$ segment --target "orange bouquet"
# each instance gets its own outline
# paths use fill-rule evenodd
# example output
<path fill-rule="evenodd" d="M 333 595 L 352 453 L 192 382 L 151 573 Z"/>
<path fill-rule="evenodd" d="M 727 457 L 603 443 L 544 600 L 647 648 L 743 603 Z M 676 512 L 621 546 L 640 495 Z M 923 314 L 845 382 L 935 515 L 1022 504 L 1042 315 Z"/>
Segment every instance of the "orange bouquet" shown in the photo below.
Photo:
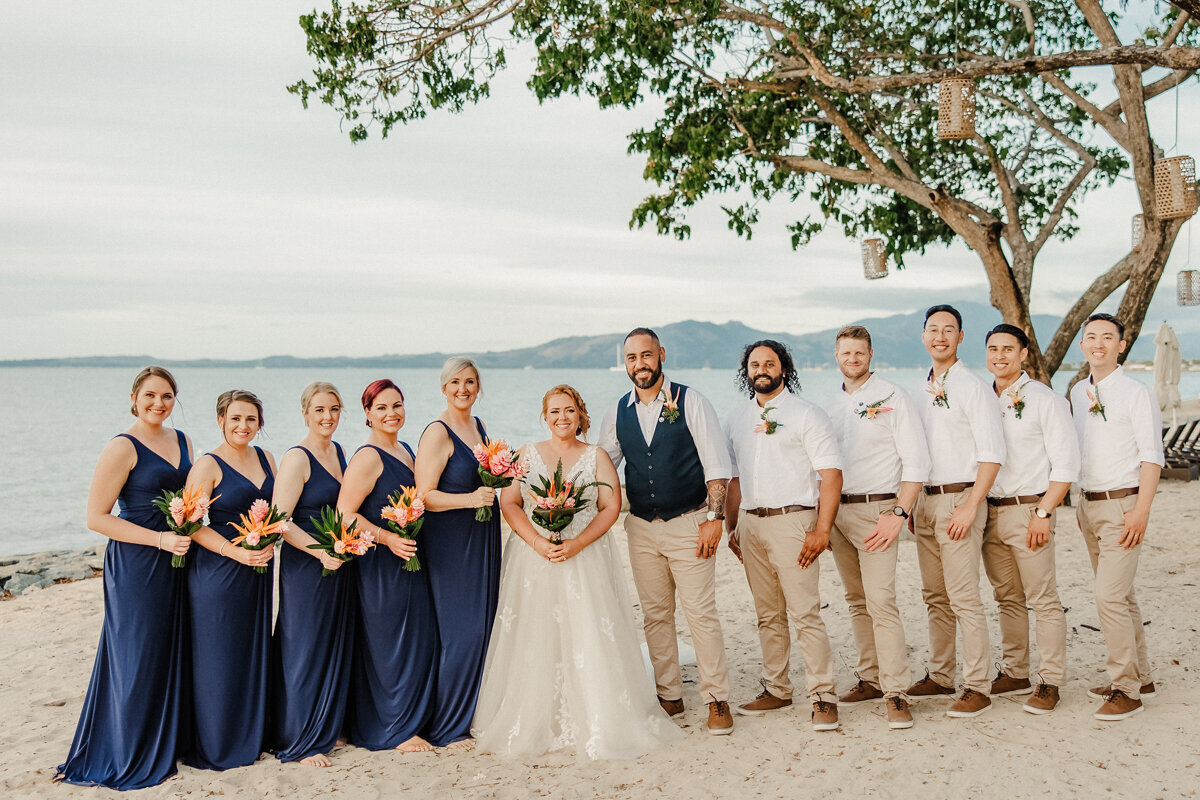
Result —
<path fill-rule="evenodd" d="M 371 531 L 357 531 L 357 520 L 353 520 L 347 525 L 341 512 L 326 505 L 322 510 L 320 519 L 309 518 L 317 532 L 310 534 L 316 543 L 307 546 L 308 549 L 322 550 L 332 557 L 341 561 L 347 562 L 366 553 L 368 549 L 375 547 L 374 536 Z M 323 577 L 331 574 L 335 571 L 323 567 L 322 572 Z"/>
<path fill-rule="evenodd" d="M 479 464 L 478 473 L 484 486 L 497 489 L 509 486 L 513 480 L 519 480 L 524 477 L 528 470 L 528 464 L 518 458 L 516 453 L 502 438 L 477 445 L 471 450 Z M 477 508 L 475 517 L 477 521 L 489 521 L 492 517 L 492 507 Z"/>
<path fill-rule="evenodd" d="M 173 492 L 166 490 L 153 503 L 166 517 L 168 527 L 177 535 L 190 537 L 200 528 L 212 502 L 219 498 L 211 498 L 197 486 L 192 486 Z M 172 567 L 179 568 L 186 566 L 186 555 L 172 555 Z"/>
<path fill-rule="evenodd" d="M 241 524 L 232 523 L 232 527 L 242 535 L 231 540 L 231 544 L 250 550 L 258 551 L 274 545 L 290 520 L 274 506 L 259 498 L 253 503 L 248 514 L 241 514 Z M 255 570 L 260 573 L 265 573 L 267 568 L 263 566 L 256 566 Z"/>
<path fill-rule="evenodd" d="M 415 487 L 402 487 L 390 495 L 388 499 L 389 504 L 381 510 L 381 516 L 393 532 L 406 539 L 414 540 L 423 525 L 425 508 L 423 498 L 416 493 Z M 422 568 L 418 558 L 415 554 L 403 564 L 406 571 L 418 571 Z"/>

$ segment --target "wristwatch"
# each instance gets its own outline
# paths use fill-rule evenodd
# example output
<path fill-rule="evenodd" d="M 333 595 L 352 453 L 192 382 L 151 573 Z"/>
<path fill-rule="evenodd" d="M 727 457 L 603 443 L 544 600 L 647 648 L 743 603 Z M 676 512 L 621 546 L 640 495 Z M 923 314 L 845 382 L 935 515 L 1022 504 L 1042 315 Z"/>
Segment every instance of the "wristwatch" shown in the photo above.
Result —
<path fill-rule="evenodd" d="M 1051 512 L 1045 510 L 1039 506 L 1035 506 L 1034 511 L 1035 516 L 1040 519 L 1047 520 L 1051 517 Z"/>
<path fill-rule="evenodd" d="M 906 512 L 902 506 L 898 505 L 893 507 L 891 513 L 894 515 L 906 519 L 910 516 L 908 512 Z"/>
<path fill-rule="evenodd" d="M 725 518 L 724 514 L 709 510 L 706 515 L 706 520 L 710 522 L 715 521 L 724 520 Z"/>

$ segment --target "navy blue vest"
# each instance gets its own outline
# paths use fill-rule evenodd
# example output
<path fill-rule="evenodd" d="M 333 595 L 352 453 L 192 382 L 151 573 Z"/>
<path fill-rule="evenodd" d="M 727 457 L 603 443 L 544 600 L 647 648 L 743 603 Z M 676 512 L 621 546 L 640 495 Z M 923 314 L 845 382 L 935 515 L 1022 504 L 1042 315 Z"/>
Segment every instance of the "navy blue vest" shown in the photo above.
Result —
<path fill-rule="evenodd" d="M 687 422 L 685 403 L 688 387 L 673 382 L 672 391 L 678 390 L 679 417 L 672 424 L 661 418 L 656 425 L 652 441 L 647 445 L 640 426 L 635 405 L 629 405 L 625 396 L 617 402 L 616 433 L 625 461 L 625 484 L 632 514 L 644 520 L 671 519 L 693 510 L 706 502 L 707 494 L 703 468 Z"/>

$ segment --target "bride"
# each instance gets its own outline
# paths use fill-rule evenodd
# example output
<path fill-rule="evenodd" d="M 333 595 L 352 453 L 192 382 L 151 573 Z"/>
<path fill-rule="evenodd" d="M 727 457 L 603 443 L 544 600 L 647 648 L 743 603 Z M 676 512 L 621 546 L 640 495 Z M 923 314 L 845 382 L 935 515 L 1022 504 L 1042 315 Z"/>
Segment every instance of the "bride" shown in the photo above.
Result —
<path fill-rule="evenodd" d="M 662 710 L 642 658 L 617 547 L 607 532 L 620 515 L 619 479 L 606 452 L 579 440 L 589 425 L 585 404 L 574 388 L 560 384 L 543 397 L 543 417 L 551 432 L 549 441 L 527 444 L 521 451 L 530 468 L 526 480 L 503 489 L 499 505 L 513 531 L 503 551 L 499 602 L 472 731 L 482 751 L 511 756 L 529 756 L 572 747 L 581 759 L 634 758 L 683 736 Z M 528 488 L 551 478 L 561 463 L 562 475 L 574 485 L 601 483 L 585 490 L 582 506 L 568 526 L 555 535 L 533 523 L 534 499 Z"/>

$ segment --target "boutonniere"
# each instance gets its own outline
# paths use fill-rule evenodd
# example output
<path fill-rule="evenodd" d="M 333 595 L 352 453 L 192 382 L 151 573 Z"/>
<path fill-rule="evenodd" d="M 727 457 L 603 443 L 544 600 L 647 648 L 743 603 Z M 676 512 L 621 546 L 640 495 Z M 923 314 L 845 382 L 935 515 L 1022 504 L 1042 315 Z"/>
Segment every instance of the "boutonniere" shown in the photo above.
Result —
<path fill-rule="evenodd" d="M 1104 406 L 1100 399 L 1097 386 L 1094 392 L 1091 388 L 1086 388 L 1085 390 L 1090 403 L 1088 410 L 1089 415 L 1096 415 L 1100 416 L 1106 422 L 1106 415 Z"/>
<path fill-rule="evenodd" d="M 660 395 L 663 400 L 663 406 L 659 421 L 665 421 L 668 423 L 673 423 L 677 421 L 680 413 L 678 407 L 680 391 L 677 387 L 673 398 L 669 397 L 664 390 L 660 390 Z"/>
<path fill-rule="evenodd" d="M 884 398 L 869 404 L 859 403 L 860 407 L 856 412 L 861 418 L 868 419 L 873 419 L 879 414 L 890 412 L 893 408 L 882 405 L 892 398 L 894 391 Z"/>
<path fill-rule="evenodd" d="M 770 412 L 777 409 L 773 406 L 766 406 L 760 416 L 761 421 L 754 429 L 754 433 L 762 433 L 766 435 L 771 435 L 775 433 L 778 427 L 782 427 L 783 423 L 767 418 Z"/>
<path fill-rule="evenodd" d="M 1009 402 L 1009 407 L 1014 411 L 1015 419 L 1022 419 L 1022 413 L 1025 407 L 1025 400 L 1022 391 L 1028 381 L 1018 386 L 1015 385 L 1006 390 L 1005 394 Z"/>
<path fill-rule="evenodd" d="M 933 402 L 935 406 L 940 406 L 948 409 L 950 407 L 947 391 L 945 385 L 948 376 L 949 368 L 939 378 L 933 377 L 931 370 L 930 376 L 926 390 L 933 398 Z"/>

